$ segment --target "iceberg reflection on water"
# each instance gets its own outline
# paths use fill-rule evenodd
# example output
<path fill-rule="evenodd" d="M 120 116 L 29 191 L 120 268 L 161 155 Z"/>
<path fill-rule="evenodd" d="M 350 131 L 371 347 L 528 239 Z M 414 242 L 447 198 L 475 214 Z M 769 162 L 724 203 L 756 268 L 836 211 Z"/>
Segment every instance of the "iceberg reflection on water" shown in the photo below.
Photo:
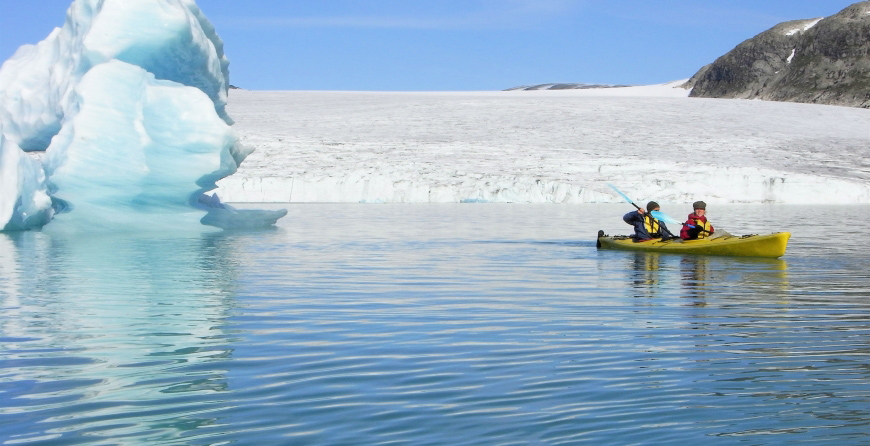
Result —
<path fill-rule="evenodd" d="M 160 409 L 172 395 L 208 395 L 228 388 L 225 370 L 207 364 L 232 357 L 232 337 L 222 327 L 232 314 L 238 279 L 236 244 L 221 233 L 140 234 L 104 233 L 89 235 L 42 231 L 25 231 L 0 234 L 0 307 L 4 308 L 0 329 L 0 366 L 8 372 L 3 399 L 7 408 L 14 406 L 33 415 L 52 414 L 41 421 L 50 426 L 73 425 L 116 438 L 124 431 L 139 430 L 158 432 L 188 429 L 211 420 L 209 415 L 190 413 L 170 421 Z M 0 442 L 13 438 L 32 440 L 33 425 L 28 422 L 6 424 L 0 421 Z M 65 437 L 49 428 L 40 431 L 42 440 Z M 14 417 L 12 413 L 0 410 L 0 417 Z"/>

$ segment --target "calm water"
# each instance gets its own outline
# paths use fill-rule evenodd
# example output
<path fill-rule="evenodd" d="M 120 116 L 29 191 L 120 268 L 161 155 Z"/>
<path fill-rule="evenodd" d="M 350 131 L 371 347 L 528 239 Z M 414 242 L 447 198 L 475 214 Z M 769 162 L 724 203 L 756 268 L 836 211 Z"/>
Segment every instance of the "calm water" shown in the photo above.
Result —
<path fill-rule="evenodd" d="M 620 221 L 625 205 L 465 205 L 292 205 L 277 229 L 256 232 L 71 236 L 51 231 L 0 235 L 0 444 L 297 444 L 360 445 L 687 444 L 789 444 L 801 442 L 870 443 L 870 229 L 870 207 L 731 206 L 711 209 L 713 223 L 735 234 L 789 230 L 794 233 L 786 256 L 780 261 L 596 251 L 593 238 L 598 229 L 621 234 L 631 229 Z"/>

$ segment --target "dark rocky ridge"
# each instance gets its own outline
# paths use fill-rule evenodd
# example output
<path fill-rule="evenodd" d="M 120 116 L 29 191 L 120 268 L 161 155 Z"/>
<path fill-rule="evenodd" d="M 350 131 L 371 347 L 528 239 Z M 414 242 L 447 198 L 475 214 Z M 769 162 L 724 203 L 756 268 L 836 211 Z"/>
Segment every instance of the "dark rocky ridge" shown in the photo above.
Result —
<path fill-rule="evenodd" d="M 798 20 L 782 23 L 742 43 L 726 54 L 697 72 L 685 86 L 692 89 L 690 96 L 694 97 L 755 99 L 826 104 L 870 108 L 870 1 L 863 1 L 851 5 L 835 15 L 821 19 Z"/>

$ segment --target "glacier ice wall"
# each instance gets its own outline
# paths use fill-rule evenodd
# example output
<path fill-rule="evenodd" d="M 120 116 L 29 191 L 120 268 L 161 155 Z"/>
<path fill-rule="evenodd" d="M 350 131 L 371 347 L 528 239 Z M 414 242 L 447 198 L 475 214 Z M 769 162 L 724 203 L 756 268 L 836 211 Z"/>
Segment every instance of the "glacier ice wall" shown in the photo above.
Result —
<path fill-rule="evenodd" d="M 273 223 L 284 214 L 247 213 L 221 204 L 217 198 L 203 195 L 220 179 L 233 173 L 249 152 L 240 143 L 227 113 L 228 64 L 218 35 L 193 0 L 76 0 L 68 10 L 66 23 L 36 45 L 25 45 L 0 67 L 0 125 L 3 137 L 3 182 L 14 185 L 0 191 L 0 230 L 15 230 L 43 226 L 54 214 L 68 225 L 84 227 L 176 225 L 181 222 L 244 226 Z M 25 152 L 44 153 L 37 156 L 45 165 L 29 159 Z"/>
<path fill-rule="evenodd" d="M 665 85 L 589 90 L 481 92 L 265 92 L 232 90 L 228 107 L 243 142 L 257 148 L 235 174 L 218 182 L 220 197 L 229 202 L 477 202 L 552 203 L 623 202 L 606 184 L 613 183 L 636 198 L 676 204 L 704 200 L 710 203 L 760 203 L 829 204 L 870 203 L 870 112 L 855 108 L 781 102 L 688 98 L 686 90 Z"/>

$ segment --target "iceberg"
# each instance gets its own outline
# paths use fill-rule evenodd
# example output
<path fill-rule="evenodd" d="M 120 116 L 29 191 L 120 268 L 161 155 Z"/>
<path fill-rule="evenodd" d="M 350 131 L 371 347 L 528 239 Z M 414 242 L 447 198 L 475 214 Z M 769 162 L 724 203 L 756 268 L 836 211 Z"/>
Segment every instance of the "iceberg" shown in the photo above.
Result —
<path fill-rule="evenodd" d="M 36 45 L 25 45 L 0 67 L 0 151 L 0 172 L 3 188 L 0 192 L 0 230 L 21 230 L 41 227 L 53 219 L 73 228 L 159 228 L 200 223 L 223 228 L 267 226 L 275 223 L 286 211 L 236 210 L 205 193 L 216 188 L 215 182 L 234 173 L 251 150 L 241 144 L 227 113 L 228 65 L 219 36 L 192 0 L 77 0 L 69 8 L 65 24 Z"/>

